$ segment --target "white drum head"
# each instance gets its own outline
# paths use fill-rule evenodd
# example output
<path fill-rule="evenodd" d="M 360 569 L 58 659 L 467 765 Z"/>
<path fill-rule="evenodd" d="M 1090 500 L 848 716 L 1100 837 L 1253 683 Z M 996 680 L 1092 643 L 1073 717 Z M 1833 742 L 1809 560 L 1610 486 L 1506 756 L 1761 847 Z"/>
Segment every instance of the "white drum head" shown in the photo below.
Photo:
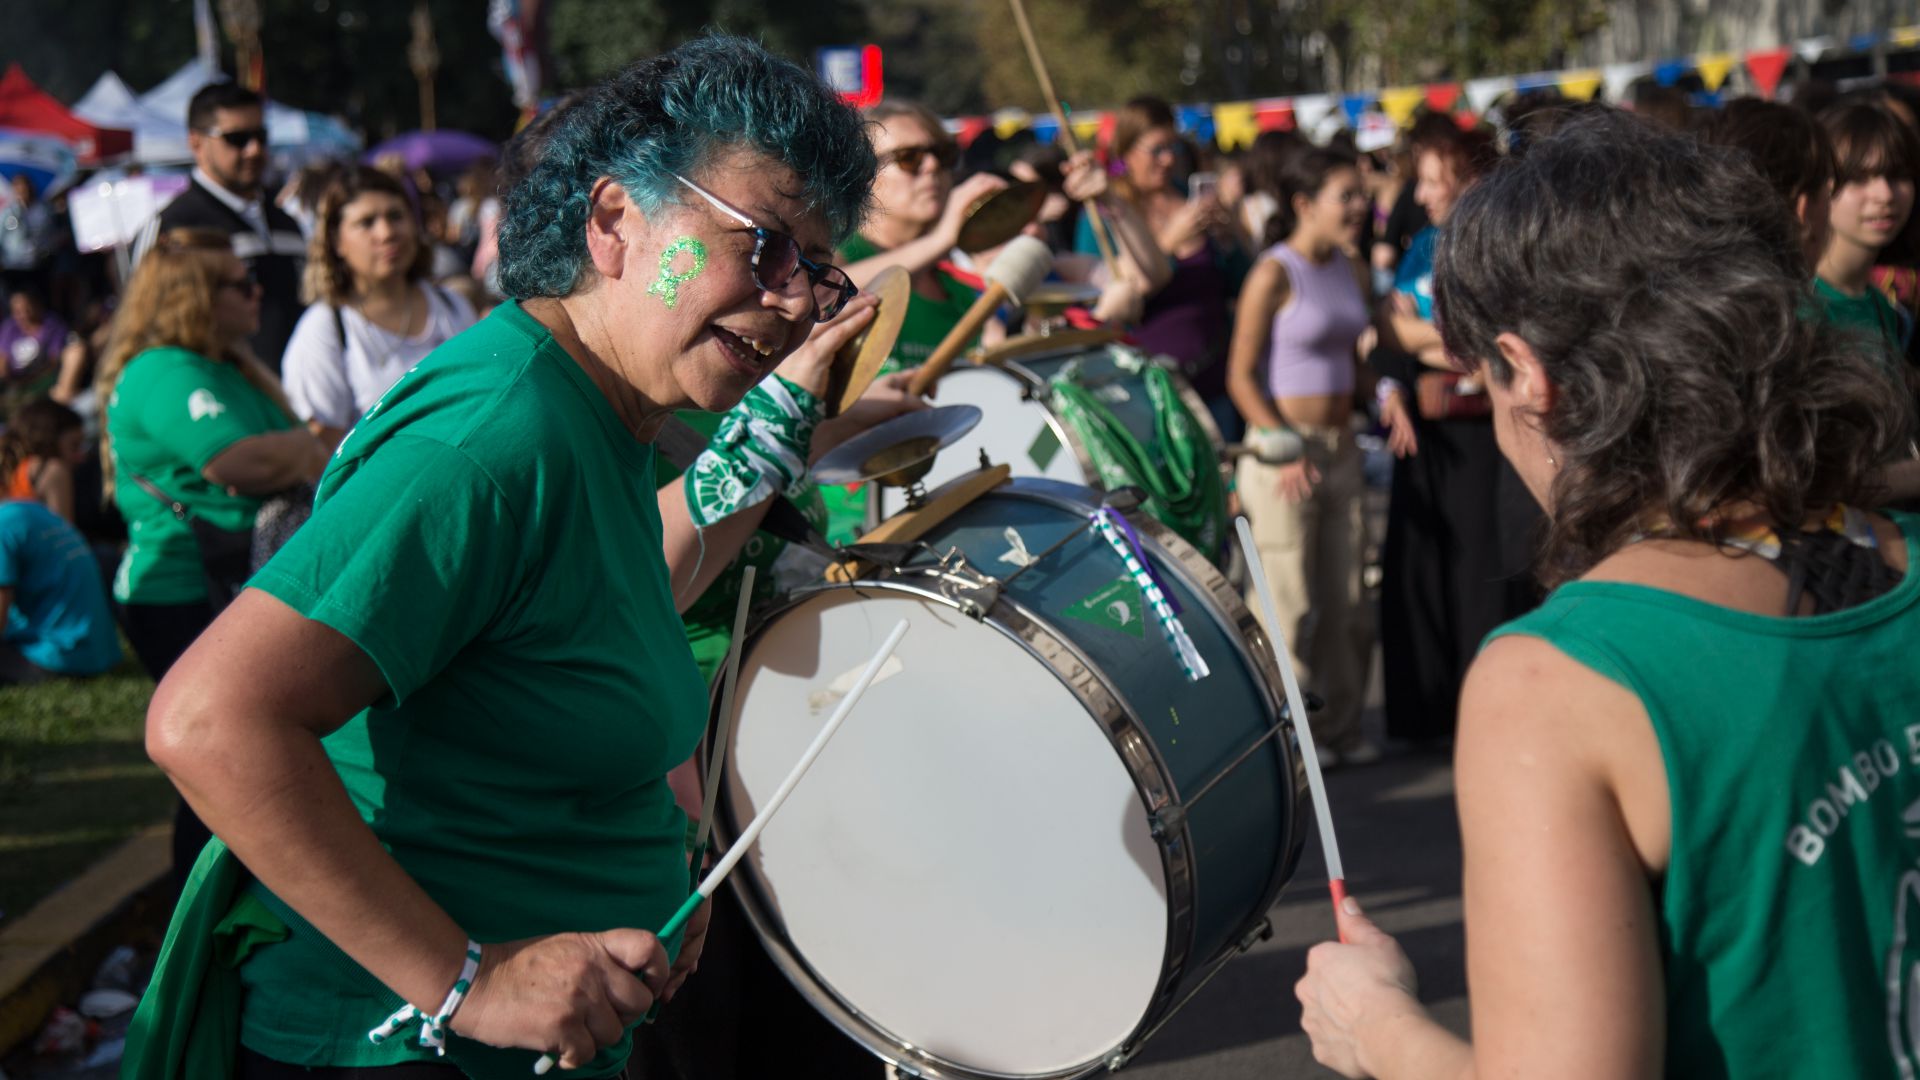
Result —
<path fill-rule="evenodd" d="M 977 468 L 983 448 L 993 464 L 1009 464 L 1013 476 L 1048 478 L 1081 485 L 1099 482 L 1086 474 L 1071 446 L 1064 443 L 1065 429 L 1040 402 L 1022 397 L 1023 382 L 1013 374 L 995 367 L 956 367 L 938 382 L 936 404 L 940 406 L 963 404 L 978 406 L 984 415 L 972 431 L 941 452 L 922 484 L 928 490 Z M 905 507 L 902 492 L 882 488 L 882 518 L 888 517 Z"/>
<path fill-rule="evenodd" d="M 1100 726 L 1054 673 L 1002 632 L 946 606 L 896 591 L 847 589 L 820 594 L 781 614 L 752 642 L 742 662 L 735 750 L 728 769 L 726 797 L 737 828 L 779 784 L 893 625 L 903 617 L 913 624 L 895 656 L 760 838 L 749 869 L 766 900 L 766 915 L 825 988 L 900 1046 L 916 1048 L 966 1069 L 1010 1076 L 1054 1074 L 1099 1061 L 1128 1039 L 1153 1002 L 1167 950 L 1167 891 L 1161 856 L 1133 780 Z"/>

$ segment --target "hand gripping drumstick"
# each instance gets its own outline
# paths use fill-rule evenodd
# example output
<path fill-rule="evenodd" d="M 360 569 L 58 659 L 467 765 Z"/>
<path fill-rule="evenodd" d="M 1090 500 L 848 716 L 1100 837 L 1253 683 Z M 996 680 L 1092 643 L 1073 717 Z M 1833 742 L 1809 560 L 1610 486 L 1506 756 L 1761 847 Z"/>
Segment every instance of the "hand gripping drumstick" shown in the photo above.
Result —
<path fill-rule="evenodd" d="M 655 936 L 663 940 L 678 932 L 703 901 L 709 898 L 757 840 L 759 836 L 872 683 L 909 628 L 909 622 L 903 618 L 895 626 L 860 676 L 787 776 L 714 868 Z M 533 1068 L 536 1075 L 545 1075 L 557 1062 L 551 1054 L 542 1056 Z"/>
<path fill-rule="evenodd" d="M 1268 641 L 1281 674 L 1287 703 L 1300 744 L 1312 802 L 1317 819 L 1329 878 L 1329 890 L 1338 916 L 1340 906 L 1347 895 L 1342 864 L 1313 735 L 1296 676 L 1277 616 L 1268 581 L 1247 518 L 1242 516 L 1235 519 L 1244 557 L 1264 615 Z M 1340 936 L 1343 943 L 1347 940 L 1343 931 Z"/>
<path fill-rule="evenodd" d="M 1077 153 L 1079 146 L 1066 113 L 1054 88 L 1022 0 L 1008 0 L 1036 78 L 1059 127 L 1058 137 L 1069 155 Z M 1083 203 L 1102 262 L 1112 275 L 1119 276 L 1114 250 L 1107 235 L 1107 224 L 1100 216 L 1095 199 L 1084 199 Z"/>

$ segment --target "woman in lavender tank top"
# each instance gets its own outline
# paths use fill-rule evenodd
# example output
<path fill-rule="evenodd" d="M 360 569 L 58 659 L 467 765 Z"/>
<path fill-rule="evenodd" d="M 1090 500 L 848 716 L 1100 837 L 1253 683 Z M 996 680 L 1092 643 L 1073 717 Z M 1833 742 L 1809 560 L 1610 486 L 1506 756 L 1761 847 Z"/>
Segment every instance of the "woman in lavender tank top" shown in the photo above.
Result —
<path fill-rule="evenodd" d="M 1345 254 L 1357 241 L 1369 203 L 1354 159 L 1334 150 L 1312 150 L 1294 155 L 1283 168 L 1269 237 L 1284 236 L 1257 260 L 1241 293 L 1229 353 L 1227 390 L 1253 430 L 1246 441 L 1257 453 L 1240 459 L 1236 484 L 1273 591 L 1279 627 L 1268 627 L 1286 642 L 1306 680 L 1328 703 L 1315 723 L 1324 764 L 1372 762 L 1380 751 L 1364 739 L 1359 723 L 1373 638 L 1361 578 L 1364 537 L 1362 464 L 1352 431 L 1359 340 L 1370 324 L 1364 269 Z"/>

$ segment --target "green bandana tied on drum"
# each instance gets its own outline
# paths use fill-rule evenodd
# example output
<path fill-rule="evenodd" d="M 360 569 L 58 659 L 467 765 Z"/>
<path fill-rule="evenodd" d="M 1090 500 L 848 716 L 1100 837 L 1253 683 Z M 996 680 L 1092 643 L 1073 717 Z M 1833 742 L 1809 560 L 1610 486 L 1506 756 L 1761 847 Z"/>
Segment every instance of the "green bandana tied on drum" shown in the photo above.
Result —
<path fill-rule="evenodd" d="M 814 428 L 824 418 L 825 402 L 778 375 L 753 387 L 738 405 L 728 412 L 707 447 L 683 477 L 690 518 L 697 528 L 704 529 L 739 511 L 782 493 L 798 497 L 807 493 L 809 447 Z"/>
<path fill-rule="evenodd" d="M 1145 364 L 1142 374 L 1155 419 L 1155 438 L 1162 452 L 1159 461 L 1095 395 L 1074 379 L 1072 367 L 1062 370 L 1051 382 L 1054 403 L 1061 418 L 1073 428 L 1086 447 L 1104 487 L 1110 490 L 1133 484 L 1147 492 L 1144 509 L 1212 559 L 1219 552 L 1225 515 L 1225 487 L 1216 452 L 1181 398 L 1169 373 L 1157 364 Z"/>

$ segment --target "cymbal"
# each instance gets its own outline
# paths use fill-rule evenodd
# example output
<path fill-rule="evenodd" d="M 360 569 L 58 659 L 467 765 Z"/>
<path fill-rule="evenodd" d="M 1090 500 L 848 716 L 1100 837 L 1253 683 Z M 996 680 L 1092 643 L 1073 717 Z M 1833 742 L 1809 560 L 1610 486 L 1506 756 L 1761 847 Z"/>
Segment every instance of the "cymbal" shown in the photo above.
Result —
<path fill-rule="evenodd" d="M 905 414 L 872 428 L 829 452 L 812 468 L 814 479 L 821 484 L 845 484 L 876 480 L 890 486 L 907 486 L 926 474 L 937 452 L 961 438 L 979 422 L 983 412 L 973 405 L 954 405 Z"/>
<path fill-rule="evenodd" d="M 837 352 L 831 369 L 825 398 L 829 418 L 842 413 L 863 395 L 877 376 L 897 341 L 911 297 L 910 275 L 901 267 L 888 267 L 875 276 L 864 291 L 877 295 L 881 301 L 871 323 Z"/>
<path fill-rule="evenodd" d="M 1038 285 L 1022 298 L 1024 307 L 1030 310 L 1038 308 L 1063 309 L 1074 306 L 1091 307 L 1098 302 L 1101 295 L 1100 288 L 1090 284 L 1059 281 L 1049 281 Z"/>
<path fill-rule="evenodd" d="M 1047 193 L 1044 185 L 1035 181 L 1019 181 L 979 199 L 969 210 L 960 232 L 957 247 L 969 255 L 991 249 L 1009 241 L 1038 216 Z"/>

